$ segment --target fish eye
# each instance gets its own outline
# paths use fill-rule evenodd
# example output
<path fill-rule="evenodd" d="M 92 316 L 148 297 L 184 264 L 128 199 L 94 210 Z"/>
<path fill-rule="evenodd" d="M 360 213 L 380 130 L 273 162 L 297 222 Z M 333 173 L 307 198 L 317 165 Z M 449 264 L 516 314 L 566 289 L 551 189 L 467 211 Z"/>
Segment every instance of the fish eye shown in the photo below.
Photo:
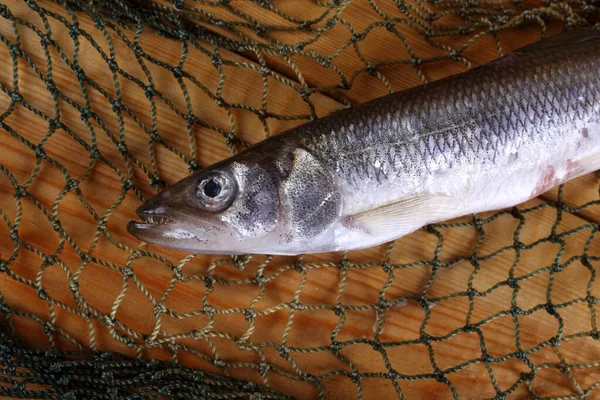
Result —
<path fill-rule="evenodd" d="M 215 212 L 222 211 L 230 206 L 237 193 L 237 185 L 234 179 L 227 173 L 223 171 L 211 171 L 210 173 L 200 178 L 196 191 L 196 195 L 200 205 L 205 210 Z"/>
<path fill-rule="evenodd" d="M 211 198 L 213 198 L 217 197 L 220 193 L 222 189 L 220 183 L 214 178 L 213 178 L 204 184 L 203 190 L 205 195 Z"/>

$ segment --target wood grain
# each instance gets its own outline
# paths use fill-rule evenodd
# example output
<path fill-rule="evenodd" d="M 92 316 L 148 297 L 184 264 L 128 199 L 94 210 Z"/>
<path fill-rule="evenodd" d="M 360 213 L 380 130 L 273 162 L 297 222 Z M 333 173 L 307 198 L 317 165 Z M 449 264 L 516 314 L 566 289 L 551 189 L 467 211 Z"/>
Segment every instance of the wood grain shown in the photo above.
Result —
<path fill-rule="evenodd" d="M 409 375 L 434 372 L 425 345 L 386 346 L 399 341 L 418 339 L 426 312 L 420 304 L 410 299 L 380 315 L 371 305 L 378 303 L 382 286 L 391 279 L 385 298 L 390 301 L 421 295 L 433 271 L 431 265 L 394 269 L 392 276 L 378 265 L 343 270 L 343 254 L 306 255 L 302 260 L 307 269 L 285 268 L 299 261 L 294 257 L 276 257 L 264 268 L 265 292 L 254 305 L 260 289 L 253 280 L 266 257 L 256 256 L 241 270 L 228 262 L 214 264 L 223 257 L 200 255 L 182 264 L 183 279 L 170 288 L 174 270 L 148 254 L 131 258 L 139 243 L 124 230 L 142 199 L 130 190 L 107 220 L 107 234 L 101 233 L 92 254 L 99 261 L 85 265 L 70 244 L 61 251 L 58 263 L 47 267 L 36 252 L 21 248 L 8 273 L 0 274 L 1 293 L 9 307 L 48 320 L 54 311 L 56 325 L 76 342 L 102 350 L 116 350 L 135 357 L 137 353 L 120 342 L 98 321 L 92 322 L 92 329 L 83 317 L 42 300 L 32 286 L 41 283 L 50 298 L 72 308 L 78 307 L 66 277 L 76 275 L 82 299 L 100 314 L 114 314 L 117 321 L 138 334 L 151 335 L 160 321 L 157 347 L 143 351 L 143 356 L 171 359 L 172 353 L 159 347 L 161 338 L 178 335 L 174 342 L 189 349 L 175 354 L 180 363 L 262 382 L 257 370 L 250 368 L 220 368 L 214 361 L 214 350 L 225 363 L 260 363 L 262 358 L 293 375 L 292 365 L 270 346 L 251 351 L 240 349 L 232 338 L 246 337 L 250 344 L 286 342 L 289 347 L 308 348 L 331 345 L 331 332 L 339 325 L 337 342 L 379 338 L 394 370 Z M 139 61 L 113 30 L 100 31 L 87 17 L 79 16 L 80 29 L 96 40 L 106 54 L 112 42 L 120 70 L 149 85 L 144 68 L 150 71 L 158 95 L 153 106 L 139 85 L 117 75 L 121 103 L 128 108 L 120 121 L 105 94 L 118 96 L 112 72 L 83 34 L 78 49 L 81 68 L 106 94 L 84 83 L 90 107 L 103 125 L 92 119 L 88 127 L 77 108 L 60 100 L 60 120 L 88 144 L 95 140 L 101 153 L 115 168 L 91 157 L 63 128 L 56 131 L 44 145 L 45 152 L 78 179 L 93 162 L 92 172 L 78 185 L 82 196 L 100 217 L 121 197 L 121 174 L 127 175 L 127 162 L 142 198 L 154 194 L 147 174 L 156 173 L 170 184 L 188 174 L 186 161 L 195 158 L 204 166 L 231 155 L 222 134 L 233 133 L 252 144 L 304 121 L 267 118 L 268 133 L 255 113 L 237 108 L 229 115 L 214 99 L 222 73 L 226 76 L 221 96 L 225 102 L 262 108 L 260 66 L 249 56 L 220 50 L 220 58 L 227 61 L 219 71 L 199 48 L 212 52 L 211 44 L 199 41 L 198 48 L 190 48 L 183 68 L 206 89 L 187 79 L 182 79 L 191 99 L 185 101 L 180 84 L 172 73 L 153 62 Z M 481 262 L 477 272 L 469 260 L 479 236 L 474 226 L 448 228 L 438 227 L 445 240 L 439 257 L 443 263 L 466 257 L 454 266 L 440 269 L 428 290 L 430 319 L 424 332 L 437 338 L 467 324 L 469 278 L 474 288 L 489 295 L 474 298 L 469 323 L 476 324 L 511 307 L 512 289 L 505 284 L 517 254 L 511 250 Z M 523 286 L 514 300 L 523 311 L 545 302 L 550 278 L 554 280 L 551 302 L 561 305 L 585 297 L 591 272 L 577 260 L 560 272 L 550 273 L 559 245 L 550 243 L 521 251 L 519 264 L 513 273 Z M 0 208 L 12 223 L 22 209 L 19 237 L 40 253 L 53 254 L 60 243 L 47 217 L 28 198 L 14 199 L 14 187 L 5 174 L 0 174 Z M 63 227 L 76 244 L 86 252 L 94 242 L 98 223 L 73 191 L 61 198 L 56 210 Z M 482 356 L 477 334 L 462 333 L 431 345 L 441 370 Z M 22 185 L 37 167 L 34 153 L 5 130 L 0 131 L 0 161 Z M 389 261 L 395 265 L 434 259 L 438 238 L 424 229 L 396 241 Z M 447 376 L 463 399 L 492 397 L 496 394 L 484 365 L 480 362 Z M 516 351 L 515 323 L 511 315 L 502 315 L 480 326 L 489 353 L 496 358 Z M 49 211 L 66 184 L 63 172 L 47 161 L 40 161 L 40 169 L 27 191 Z M 55 107 L 47 88 L 20 55 L 17 80 L 25 102 L 52 117 Z M 519 317 L 521 347 L 526 351 L 557 334 L 557 318 L 543 310 Z M 512 244 L 519 221 L 508 212 L 484 226 L 485 238 L 476 252 L 480 259 Z M 268 113 L 307 116 L 311 111 L 298 93 L 280 80 L 269 78 Z M 19 103 L 3 123 L 36 145 L 48 131 L 48 123 Z M 77 79 L 54 45 L 49 49 L 56 88 L 82 107 L 86 101 Z M 292 352 L 291 357 L 301 371 L 317 375 L 336 370 L 352 370 L 328 349 L 312 353 Z M 182 56 L 181 42 L 161 37 L 149 29 L 141 34 L 140 45 L 148 56 L 172 64 Z M 381 352 L 366 344 L 352 344 L 339 351 L 362 372 L 387 372 Z M 518 240 L 527 245 L 551 233 L 557 210 L 549 207 L 530 212 Z M 573 207 L 598 199 L 598 178 L 591 174 L 565 185 L 564 201 Z M 568 340 L 558 349 L 568 364 L 600 360 L 600 349 L 591 338 Z M 576 303 L 557 310 L 564 323 L 564 336 L 592 330 L 588 304 Z M 449 387 L 432 379 L 398 382 L 406 398 L 450 398 Z M 270 386 L 299 398 L 313 398 L 317 393 L 313 385 L 289 379 L 271 370 L 266 374 Z M 571 384 L 548 368 L 535 379 L 533 386 L 539 395 L 573 394 Z M 19 25 L 20 49 L 46 74 L 46 61 L 37 32 Z M 514 358 L 491 365 L 500 388 L 505 391 L 528 367 Z M 362 102 L 387 92 L 381 81 L 366 75 L 345 95 L 354 102 Z M 356 398 L 357 386 L 347 377 L 337 375 L 320 381 L 328 398 Z M 389 48 L 404 48 L 388 41 L 387 31 L 359 45 L 371 62 L 390 59 Z M 29 346 L 49 347 L 42 326 L 28 318 L 11 317 Z M 564 212 L 557 232 L 568 232 L 600 218 L 597 205 L 572 215 Z M 332 77 L 321 67 L 302 58 L 293 60 L 310 86 L 326 86 Z M 366 378 L 360 381 L 365 398 L 393 398 L 397 396 L 390 380 Z M 355 1 L 344 12 L 344 18 L 358 29 L 375 17 L 367 1 Z M 399 66 L 384 71 L 395 91 L 419 84 L 416 73 Z M 580 254 L 592 231 L 589 227 L 564 238 L 563 262 Z M 53 39 L 70 61 L 76 51 L 64 25 L 50 18 Z M 538 28 L 508 31 L 502 38 L 506 49 L 513 49 L 536 39 Z M 483 37 L 468 55 L 474 66 L 498 56 L 492 41 Z M 8 1 L 10 12 L 45 31 L 41 18 L 21 1 Z M 345 255 L 355 263 L 385 261 L 386 245 Z M 348 38 L 336 30 L 311 46 L 318 53 L 329 54 Z M 425 67 L 430 80 L 463 70 L 460 63 L 442 62 Z M 318 92 L 310 96 L 319 117 L 343 105 Z M 423 58 L 433 56 L 433 50 L 412 30 L 398 27 Z M 192 112 L 206 124 L 219 128 L 222 133 L 195 124 L 191 131 L 196 145 L 190 142 L 186 122 L 164 99 L 183 114 Z M 266 55 L 269 66 L 294 81 L 302 81 L 284 59 Z M 5 260 L 15 251 L 7 224 L 0 224 L 0 257 Z M 348 74 L 364 65 L 349 50 L 334 60 Z M 344 324 L 335 313 L 323 307 L 336 305 L 343 273 L 346 283 L 339 302 L 356 309 L 346 311 Z M 534 364 L 559 361 L 557 354 L 548 346 L 528 356 Z M 123 133 L 129 151 L 147 171 L 124 158 L 112 139 Z M 315 10 L 285 2 L 281 7 L 298 18 L 308 19 Z M 600 376 L 592 369 L 577 370 L 576 380 L 585 389 Z M 186 254 L 147 246 L 150 250 L 177 266 Z M 0 66 L 0 84 L 13 90 L 11 62 Z M 235 2 L 236 8 L 259 20 L 263 14 L 252 2 Z M 301 284 L 300 303 L 316 309 L 290 311 L 289 305 Z M 230 308 L 246 309 L 252 305 L 258 315 L 252 323 Z M 150 142 L 147 130 L 155 129 L 172 149 Z M 213 317 L 185 314 L 201 310 L 204 302 L 218 310 Z M 14 27 L 2 21 L 0 33 L 15 44 Z M 225 20 L 236 17 L 219 6 L 205 9 Z M 168 291 L 164 304 L 169 313 L 155 313 L 155 303 Z M 392 1 L 379 5 L 388 16 L 398 14 Z M 600 243 L 595 239 L 590 242 L 589 255 L 600 256 Z M 69 14 L 50 1 L 43 6 L 70 19 Z M 0 92 L 0 114 L 9 107 L 9 96 Z M 210 273 L 218 281 L 209 291 L 202 278 Z M 184 336 L 207 327 L 208 339 Z M 519 206 L 522 211 L 545 203 L 540 198 Z M 522 384 L 511 398 L 527 397 L 529 389 Z M 129 262 L 134 278 L 124 279 L 123 268 Z M 8 47 L 0 43 L 0 56 L 9 61 Z M 157 170 L 152 171 L 149 147 L 154 149 Z M 142 337 L 125 332 L 120 337 L 141 342 Z M 135 31 L 123 31 L 123 36 L 133 42 Z M 376 332 L 377 319 L 384 319 L 384 330 Z M 600 296 L 597 282 L 590 289 L 593 296 Z M 543 199 L 556 200 L 556 191 L 550 191 Z M 282 33 L 280 40 L 294 40 L 289 33 Z M 156 107 L 156 122 L 152 121 L 150 108 Z M 60 347 L 75 347 L 61 338 Z M 120 250 L 110 240 L 124 244 Z M 237 284 L 219 284 L 220 280 Z"/>

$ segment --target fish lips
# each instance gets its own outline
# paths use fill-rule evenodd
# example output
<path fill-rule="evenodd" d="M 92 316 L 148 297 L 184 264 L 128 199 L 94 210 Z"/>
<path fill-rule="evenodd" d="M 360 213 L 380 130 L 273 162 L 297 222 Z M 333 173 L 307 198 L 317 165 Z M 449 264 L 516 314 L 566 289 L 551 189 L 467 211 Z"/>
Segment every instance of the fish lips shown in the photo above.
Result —
<path fill-rule="evenodd" d="M 135 211 L 141 221 L 130 221 L 127 225 L 127 231 L 132 235 L 141 240 L 150 241 L 152 236 L 159 237 L 167 224 L 171 222 L 172 218 L 166 214 L 164 207 L 153 207 L 148 204 L 151 200 L 143 204 Z"/>
<path fill-rule="evenodd" d="M 127 231 L 136 238 L 145 242 L 163 247 L 180 250 L 193 249 L 211 251 L 212 244 L 225 225 L 216 219 L 203 218 L 179 212 L 175 208 L 165 204 L 159 195 L 149 199 L 136 210 L 136 212 L 141 221 L 130 221 L 127 225 Z"/>

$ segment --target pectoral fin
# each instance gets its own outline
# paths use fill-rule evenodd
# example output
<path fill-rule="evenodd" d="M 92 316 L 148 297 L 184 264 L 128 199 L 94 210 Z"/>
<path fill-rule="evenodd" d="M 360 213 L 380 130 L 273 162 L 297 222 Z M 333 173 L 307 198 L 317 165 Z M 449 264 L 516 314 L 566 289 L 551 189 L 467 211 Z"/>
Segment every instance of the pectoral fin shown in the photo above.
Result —
<path fill-rule="evenodd" d="M 439 221 L 448 218 L 456 208 L 456 200 L 450 196 L 439 194 L 428 194 L 407 198 L 373 209 L 345 217 L 344 225 L 349 228 L 362 230 L 366 233 L 380 237 L 393 237 L 400 233 L 404 234 L 415 230 L 427 224 Z"/>

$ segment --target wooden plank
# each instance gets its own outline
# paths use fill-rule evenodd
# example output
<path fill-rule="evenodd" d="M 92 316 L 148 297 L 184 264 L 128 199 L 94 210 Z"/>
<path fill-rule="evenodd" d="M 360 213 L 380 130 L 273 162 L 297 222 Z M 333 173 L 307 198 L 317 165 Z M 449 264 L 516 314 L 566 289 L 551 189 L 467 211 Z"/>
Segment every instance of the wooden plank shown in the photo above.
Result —
<path fill-rule="evenodd" d="M 298 302 L 316 309 L 295 310 L 286 345 L 302 348 L 331 345 L 331 334 L 341 318 L 323 307 L 336 304 L 342 272 L 342 254 L 305 255 L 306 271 L 296 271 L 296 257 L 276 257 L 264 268 L 264 295 L 254 304 L 260 293 L 257 283 L 237 281 L 254 277 L 265 257 L 255 256 L 244 269 L 237 269 L 229 262 L 210 267 L 218 256 L 198 256 L 182 265 L 182 279 L 171 288 L 164 303 L 169 313 L 162 313 L 159 340 L 208 327 L 211 335 L 247 336 L 249 344 L 282 343 L 291 314 L 289 304 L 305 278 Z M 123 228 L 141 201 L 130 191 L 106 222 L 110 237 L 128 247 L 120 250 L 102 234 L 92 255 L 101 261 L 84 266 L 69 244 L 59 257 L 61 262 L 45 268 L 41 256 L 23 249 L 10 267 L 13 274 L 33 282 L 39 277 L 49 296 L 71 307 L 77 306 L 66 275 L 78 273 L 79 292 L 88 305 L 103 314 L 116 310 L 115 319 L 136 332 L 151 335 L 158 322 L 153 308 L 170 286 L 174 273 L 162 262 L 146 255 L 132 262 L 133 277 L 125 281 L 121 270 L 138 244 Z M 377 317 L 386 320 L 379 339 L 385 344 L 418 338 L 426 311 L 412 299 L 380 315 L 375 309 L 348 310 L 336 340 L 342 342 L 359 338 L 375 339 Z M 440 336 L 466 324 L 468 297 L 441 298 L 466 291 L 474 266 L 466 261 L 438 271 L 427 297 L 438 300 L 429 310 L 432 316 L 424 331 L 433 336 Z M 47 219 L 27 197 L 15 202 L 13 185 L 0 173 L 0 207 L 13 222 L 20 206 L 24 212 L 18 235 L 44 254 L 52 254 L 60 242 Z M 389 274 L 378 265 L 348 269 L 341 304 L 357 307 L 376 304 Z M 121 183 L 118 172 L 97 160 L 91 173 L 79 186 L 85 198 L 100 216 L 119 198 Z M 62 225 L 82 249 L 89 250 L 98 225 L 73 191 L 62 198 L 57 209 Z M 222 96 L 227 102 L 261 106 L 262 77 L 251 68 L 241 71 L 225 65 L 226 78 Z M 90 156 L 63 130 L 57 131 L 45 145 L 46 154 L 63 164 L 74 178 L 85 172 Z M 50 309 L 34 289 L 0 273 L 0 287 L 9 307 L 49 319 Z M 462 334 L 432 344 L 440 369 L 482 356 L 475 334 Z M 389 261 L 394 265 L 433 259 L 438 239 L 423 229 L 396 242 Z M 384 297 L 392 302 L 408 296 L 420 296 L 433 270 L 430 265 L 394 269 L 392 282 Z M 293 374 L 294 368 L 272 348 L 251 351 L 239 349 L 231 338 L 210 338 L 222 361 L 260 363 L 261 353 L 272 364 Z M 556 274 L 552 299 L 557 304 L 585 296 L 590 272 L 577 261 Z M 32 172 L 36 161 L 33 152 L 3 130 L 0 160 L 22 184 Z M 156 99 L 158 132 L 186 157 L 191 158 L 185 121 L 161 101 Z M 383 347 L 396 371 L 407 374 L 433 371 L 425 345 Z M 504 315 L 481 326 L 490 355 L 499 356 L 515 351 L 514 320 Z M 495 395 L 481 362 L 447 377 L 463 396 L 481 397 Z M 64 174 L 45 160 L 29 191 L 49 210 L 65 184 Z M 445 263 L 471 254 L 478 238 L 475 228 L 441 228 L 445 241 L 440 257 Z M 515 254 L 509 251 L 481 263 L 481 270 L 474 276 L 473 287 L 482 292 L 507 279 Z M 228 114 L 199 88 L 186 80 L 193 112 L 207 123 L 229 131 Z M 269 113 L 301 115 L 309 111 L 296 92 L 276 79 L 269 82 Z M 480 258 L 510 244 L 518 221 L 508 213 L 484 227 L 486 238 L 478 252 Z M 556 319 L 542 314 L 521 317 L 521 345 L 525 351 L 556 333 Z M 20 88 L 25 100 L 50 115 L 54 107 L 44 84 L 19 59 Z M 290 356 L 302 371 L 315 374 L 351 369 L 329 350 L 308 354 L 293 352 Z M 109 93 L 116 94 L 112 75 L 95 50 L 82 37 L 80 47 L 82 69 Z M 47 131 L 47 123 L 20 105 L 5 122 L 36 145 Z M 484 297 L 475 298 L 472 325 L 510 306 L 512 290 L 503 284 Z M 218 133 L 195 125 L 200 164 L 209 164 L 231 154 Z M 202 52 L 191 50 L 184 68 L 213 93 L 218 89 L 219 72 Z M 381 354 L 368 345 L 353 344 L 339 351 L 363 372 L 386 372 Z M 525 310 L 544 302 L 550 273 L 546 271 L 522 281 L 516 304 Z M 547 208 L 529 214 L 519 240 L 527 245 L 550 233 L 557 211 Z M 514 272 L 517 278 L 551 265 L 558 248 L 553 244 L 522 251 L 520 264 Z M 181 43 L 146 32 L 142 34 L 141 46 L 147 54 L 169 63 L 181 57 Z M 150 103 L 140 87 L 119 77 L 124 103 L 147 127 L 153 125 L 149 115 Z M 123 118 L 127 148 L 149 169 L 148 135 L 130 115 Z M 72 71 L 51 48 L 55 86 L 67 96 L 83 104 L 83 96 Z M 174 152 L 156 144 L 159 175 L 171 184 L 187 174 L 187 163 Z M 158 91 L 183 111 L 187 108 L 176 79 L 164 69 L 147 62 Z M 57 306 L 56 325 L 82 344 L 89 345 L 91 336 L 86 320 Z M 557 311 L 565 320 L 565 335 L 591 330 L 589 307 L 575 304 Z M 223 369 L 197 355 L 180 349 L 177 354 L 181 363 L 261 381 L 255 369 L 241 367 Z M 264 128 L 254 113 L 238 110 L 233 115 L 240 137 L 253 143 L 265 137 Z M 312 398 L 316 393 L 313 385 L 290 380 L 270 370 L 267 374 L 271 386 L 300 398 Z M 91 108 L 117 138 L 119 122 L 105 97 L 88 87 Z M 101 153 L 126 176 L 125 161 L 100 124 L 92 121 Z M 571 340 L 559 348 L 567 362 L 582 362 L 582 354 L 598 361 L 596 342 Z M 398 382 L 407 398 L 426 397 L 434 391 L 445 397 L 448 387 L 430 379 L 416 382 Z M 130 50 L 111 32 L 119 67 L 146 83 L 147 79 Z M 512 360 L 492 365 L 499 387 L 507 389 L 525 369 L 522 362 Z M 61 101 L 61 121 L 88 143 L 92 143 L 88 127 L 81 120 L 79 111 Z M 327 396 L 345 398 L 356 396 L 356 386 L 348 377 L 338 376 L 322 380 Z M 105 327 L 94 321 L 95 348 L 135 353 L 113 338 Z M 22 48 L 39 66 L 45 63 L 36 33 L 21 27 Z M 389 380 L 366 378 L 361 381 L 367 397 L 396 394 Z M 590 233 L 590 228 L 568 237 L 562 261 L 579 254 Z M 212 359 L 212 350 L 204 339 L 177 336 L 175 343 Z M 387 245 L 347 254 L 352 262 L 384 261 Z M 33 324 L 27 319 L 15 318 L 14 323 L 21 332 L 33 332 L 27 336 L 29 345 L 46 344 L 43 330 L 31 331 Z M 67 30 L 56 22 L 51 23 L 54 38 L 69 56 L 74 51 Z M 550 374 L 535 379 L 536 390 L 552 393 L 567 389 Z M 21 1 L 9 2 L 10 11 L 42 28 L 41 20 Z M 0 224 L 0 256 L 5 260 L 14 250 L 6 224 Z M 153 193 L 147 175 L 135 165 L 132 179 L 145 197 Z M 339 103 L 318 94 L 311 96 L 319 115 L 339 107 Z M 91 34 L 108 53 L 108 43 L 90 21 L 80 16 L 80 29 Z M 587 224 L 584 219 L 565 213 L 559 233 Z M 556 355 L 546 348 L 529 356 L 535 364 L 556 360 Z M 268 118 L 270 133 L 277 133 L 302 121 L 280 121 Z M 149 246 L 150 250 L 177 264 L 186 255 Z M 252 305 L 257 313 L 252 325 L 240 312 L 228 313 L 229 308 L 246 309 Z M 215 318 L 188 314 L 202 309 L 204 301 L 216 309 Z M 238 55 L 221 50 L 221 56 L 232 63 L 254 63 Z M 0 84 L 11 87 L 11 65 L 1 68 Z M 347 9 L 349 20 L 359 21 L 365 2 L 356 9 Z M 143 355 L 170 359 L 169 351 L 153 349 Z M 12 26 L 0 23 L 0 33 L 14 41 Z M 584 176 L 576 184 L 587 189 L 598 182 Z M 589 385 L 598 374 L 580 374 L 580 383 Z M 217 280 L 208 290 L 202 278 L 210 272 Z M 319 68 L 304 73 L 320 85 Z M 8 97 L 0 93 L 0 113 L 8 107 Z M 591 242 L 590 255 L 600 254 L 599 241 Z M 365 91 L 355 99 L 362 102 L 374 93 Z M 123 290 L 125 294 L 117 309 L 112 308 Z M 8 59 L 8 49 L 0 44 L 0 54 Z M 371 50 L 377 56 L 384 56 L 373 43 Z M 574 183 L 565 193 L 580 191 Z M 542 204 L 535 199 L 522 208 Z M 61 11 L 55 4 L 46 5 L 55 12 Z M 435 72 L 441 75 L 451 71 L 440 69 Z"/>

